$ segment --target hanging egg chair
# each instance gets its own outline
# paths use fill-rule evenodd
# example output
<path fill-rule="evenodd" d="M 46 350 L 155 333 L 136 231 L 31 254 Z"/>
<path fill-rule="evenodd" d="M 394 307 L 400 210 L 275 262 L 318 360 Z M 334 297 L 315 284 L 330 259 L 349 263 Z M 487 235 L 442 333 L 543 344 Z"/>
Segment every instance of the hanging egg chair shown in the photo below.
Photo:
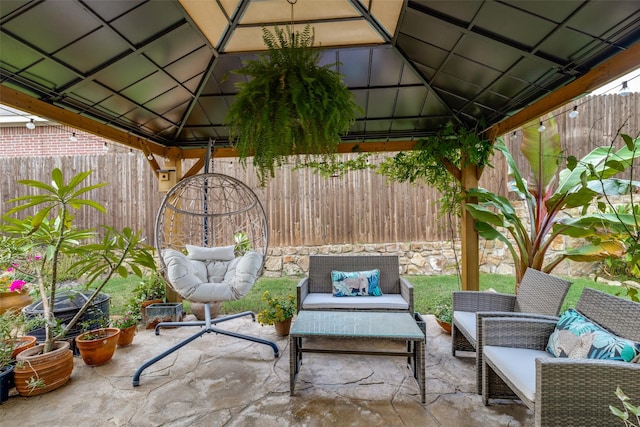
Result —
<path fill-rule="evenodd" d="M 240 299 L 248 293 L 262 271 L 268 247 L 268 232 L 266 215 L 263 207 L 255 193 L 241 181 L 230 176 L 214 173 L 205 173 L 185 178 L 170 189 L 160 206 L 155 225 L 155 244 L 158 251 L 161 272 L 169 284 L 183 299 L 204 304 L 204 321 L 166 322 L 158 323 L 154 329 L 157 336 L 162 327 L 191 326 L 202 327 L 198 332 L 145 363 L 134 373 L 133 385 L 138 386 L 142 371 L 205 333 L 216 333 L 267 345 L 273 349 L 276 358 L 280 352 L 274 342 L 260 338 L 221 329 L 216 324 L 240 317 L 249 316 L 255 321 L 255 314 L 250 311 L 211 319 L 210 303 Z"/>

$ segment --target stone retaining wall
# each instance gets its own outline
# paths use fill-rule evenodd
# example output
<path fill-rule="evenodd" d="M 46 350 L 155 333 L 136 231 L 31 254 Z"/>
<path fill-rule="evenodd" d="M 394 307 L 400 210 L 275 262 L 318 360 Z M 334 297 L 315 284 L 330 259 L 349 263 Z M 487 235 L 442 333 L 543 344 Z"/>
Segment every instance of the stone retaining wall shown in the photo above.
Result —
<path fill-rule="evenodd" d="M 456 241 L 454 250 L 450 242 L 410 242 L 371 244 L 352 244 L 297 247 L 280 247 L 270 248 L 265 265 L 265 276 L 269 277 L 292 276 L 304 276 L 308 271 L 309 255 L 319 254 L 333 255 L 342 254 L 346 256 L 363 255 L 398 255 L 400 262 L 400 275 L 423 275 L 456 274 L 456 258 L 460 262 L 460 242 Z M 503 242 L 480 240 L 480 271 L 485 273 L 514 274 L 513 259 Z M 587 276 L 598 269 L 598 263 L 579 263 L 565 260 L 554 269 L 553 273 L 565 276 Z M 547 259 L 552 259 L 555 252 L 561 250 L 567 245 L 577 245 L 581 243 L 563 237 L 556 240 L 547 254 Z"/>

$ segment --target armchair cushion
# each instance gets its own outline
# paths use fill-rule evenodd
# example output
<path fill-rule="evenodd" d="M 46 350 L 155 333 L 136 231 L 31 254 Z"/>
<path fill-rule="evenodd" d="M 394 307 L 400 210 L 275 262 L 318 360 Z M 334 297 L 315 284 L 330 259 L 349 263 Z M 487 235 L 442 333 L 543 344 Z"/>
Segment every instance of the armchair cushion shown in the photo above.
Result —
<path fill-rule="evenodd" d="M 539 358 L 549 358 L 551 357 L 546 351 L 524 348 L 518 348 L 495 346 L 484 346 L 483 351 L 486 359 L 495 366 L 499 366 L 501 371 L 508 381 L 517 389 L 523 393 L 525 397 L 531 401 L 535 401 L 536 381 L 535 359 Z"/>
<path fill-rule="evenodd" d="M 569 309 L 562 315 L 549 339 L 547 351 L 556 357 L 585 358 L 624 361 L 629 362 L 635 360 L 640 354 L 640 344 L 627 339 L 618 337 L 585 317 L 574 309 Z"/>
<path fill-rule="evenodd" d="M 379 269 L 372 269 L 374 270 L 346 272 L 333 270 L 331 273 L 331 278 L 333 290 L 333 296 L 337 297 L 352 296 L 381 296 L 382 294 L 379 285 L 379 279 L 380 273 Z"/>

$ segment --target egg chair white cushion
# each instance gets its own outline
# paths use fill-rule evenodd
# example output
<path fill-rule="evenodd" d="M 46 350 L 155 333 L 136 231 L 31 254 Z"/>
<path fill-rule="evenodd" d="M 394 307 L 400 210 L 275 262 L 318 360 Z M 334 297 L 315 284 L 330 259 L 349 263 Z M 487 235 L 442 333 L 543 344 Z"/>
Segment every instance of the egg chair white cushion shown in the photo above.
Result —
<path fill-rule="evenodd" d="M 254 251 L 249 251 L 240 257 L 229 260 L 221 260 L 211 259 L 202 261 L 191 259 L 179 251 L 172 249 L 165 249 L 162 254 L 167 269 L 166 274 L 171 285 L 183 298 L 190 301 L 206 303 L 216 301 L 238 300 L 247 294 L 257 279 L 262 263 L 262 255 Z"/>

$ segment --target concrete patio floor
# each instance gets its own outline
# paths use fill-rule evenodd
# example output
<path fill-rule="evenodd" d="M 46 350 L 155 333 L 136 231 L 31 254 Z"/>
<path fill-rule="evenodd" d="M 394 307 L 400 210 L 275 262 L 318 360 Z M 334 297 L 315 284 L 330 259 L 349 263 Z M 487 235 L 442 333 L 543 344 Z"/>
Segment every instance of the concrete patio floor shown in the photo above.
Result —
<path fill-rule="evenodd" d="M 426 404 L 421 404 L 417 385 L 403 357 L 305 354 L 296 385 L 296 396 L 289 396 L 289 351 L 288 338 L 277 337 L 272 326 L 261 326 L 247 317 L 232 320 L 223 324 L 225 328 L 274 340 L 280 349 L 280 357 L 275 359 L 271 347 L 219 335 L 207 334 L 142 372 L 139 387 L 132 387 L 132 376 L 140 365 L 181 339 L 195 332 L 196 328 L 163 329 L 158 337 L 150 330 L 140 330 L 131 346 L 118 349 L 110 363 L 99 367 L 89 367 L 77 356 L 71 381 L 60 389 L 35 397 L 19 397 L 13 390 L 8 401 L 0 406 L 0 425 L 43 426 L 265 426 L 456 426 L 533 426 L 533 413 L 520 403 L 507 403 L 485 407 L 475 391 L 474 358 L 453 358 L 450 353 L 450 336 L 442 332 L 432 316 L 425 316 L 427 323 L 426 386 Z"/>

